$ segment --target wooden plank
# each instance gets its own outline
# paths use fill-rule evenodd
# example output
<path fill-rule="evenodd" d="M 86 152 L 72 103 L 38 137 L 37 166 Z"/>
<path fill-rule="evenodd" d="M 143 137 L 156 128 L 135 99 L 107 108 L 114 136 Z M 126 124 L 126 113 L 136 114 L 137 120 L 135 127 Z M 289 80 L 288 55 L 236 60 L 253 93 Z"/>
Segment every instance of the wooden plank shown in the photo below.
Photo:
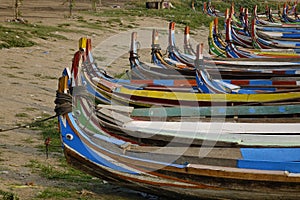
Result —
<path fill-rule="evenodd" d="M 156 107 L 148 108 L 137 108 L 132 111 L 131 116 L 134 117 L 173 117 L 178 116 L 185 117 L 190 116 L 190 117 L 213 116 L 241 116 L 250 115 L 248 116 L 255 115 L 279 115 L 296 114 L 300 114 L 300 105 L 280 105 L 276 106 L 235 106 L 229 107 L 231 106 L 226 106 L 196 107 L 164 107 L 154 108 Z"/>
<path fill-rule="evenodd" d="M 134 107 L 127 106 L 111 105 L 102 104 L 98 104 L 97 106 L 97 110 L 98 108 L 99 110 L 103 108 L 107 110 L 118 111 L 116 112 L 132 113 L 132 112 L 134 109 Z"/>

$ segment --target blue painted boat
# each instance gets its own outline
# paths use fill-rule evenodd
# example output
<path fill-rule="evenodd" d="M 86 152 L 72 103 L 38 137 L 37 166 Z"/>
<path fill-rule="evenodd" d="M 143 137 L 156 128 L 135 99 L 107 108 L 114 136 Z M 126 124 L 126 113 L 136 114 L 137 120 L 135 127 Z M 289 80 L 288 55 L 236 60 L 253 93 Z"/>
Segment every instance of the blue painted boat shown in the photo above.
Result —
<path fill-rule="evenodd" d="M 57 91 L 56 110 L 59 115 L 58 120 L 64 154 L 68 163 L 76 168 L 92 175 L 122 186 L 171 198 L 211 198 L 218 199 L 222 198 L 265 199 L 285 197 L 291 199 L 296 199 L 300 195 L 299 156 L 300 148 L 235 148 L 204 146 L 200 148 L 172 145 L 172 143 L 165 147 L 149 146 L 144 147 L 126 140 L 116 138 L 111 136 L 99 125 L 92 102 L 83 95 L 72 95 L 71 91 L 78 91 L 77 87 L 82 87 L 76 84 L 71 87 L 68 74 L 64 73 L 59 82 L 59 87 Z M 112 117 L 121 122 L 124 119 Z"/>

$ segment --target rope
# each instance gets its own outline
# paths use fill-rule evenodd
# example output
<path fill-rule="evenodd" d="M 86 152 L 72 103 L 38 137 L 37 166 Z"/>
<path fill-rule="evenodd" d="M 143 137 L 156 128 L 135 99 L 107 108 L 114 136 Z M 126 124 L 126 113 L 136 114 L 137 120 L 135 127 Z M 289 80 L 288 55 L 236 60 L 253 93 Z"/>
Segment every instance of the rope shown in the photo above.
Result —
<path fill-rule="evenodd" d="M 54 110 L 56 114 L 52 116 L 48 117 L 44 119 L 35 121 L 27 124 L 18 126 L 16 127 L 5 129 L 0 129 L 0 132 L 5 132 L 18 129 L 25 128 L 29 126 L 33 126 L 39 123 L 42 123 L 49 120 L 61 115 L 68 114 L 66 113 L 72 112 L 72 98 L 71 94 L 69 94 L 64 93 L 57 91 L 56 94 L 56 98 L 54 102 L 56 105 Z M 84 87 L 75 87 L 70 90 L 71 93 L 72 93 L 76 96 L 86 96 L 86 90 L 84 90 Z M 57 147 L 50 144 L 51 142 L 51 138 L 47 137 L 44 142 L 45 147 L 46 159 L 48 159 L 49 155 L 49 148 L 50 146 Z"/>
<path fill-rule="evenodd" d="M 0 129 L 0 132 L 5 132 L 18 129 L 25 128 L 29 126 L 34 126 L 36 124 L 44 122 L 54 118 L 58 116 L 56 115 L 52 115 L 54 116 L 51 116 L 47 118 L 40 120 L 35 121 L 24 125 L 20 125 L 16 127 L 5 129 Z"/>
<path fill-rule="evenodd" d="M 57 91 L 56 96 L 55 103 L 56 105 L 54 110 L 56 114 L 52 116 L 48 117 L 44 119 L 39 120 L 22 125 L 17 126 L 12 128 L 2 129 L 0 129 L 0 132 L 5 132 L 13 130 L 15 130 L 28 127 L 29 126 L 33 126 L 37 124 L 42 123 L 49 120 L 61 115 L 68 113 L 72 111 L 72 96 L 69 94 L 65 94 Z M 78 95 L 82 94 L 82 92 L 79 88 L 78 91 L 76 88 L 76 95 Z"/>
<path fill-rule="evenodd" d="M 62 115 L 72 111 L 72 96 L 69 94 L 64 93 L 57 91 L 56 94 L 56 98 L 54 102 L 56 105 L 54 110 L 56 114 L 56 116 Z"/>

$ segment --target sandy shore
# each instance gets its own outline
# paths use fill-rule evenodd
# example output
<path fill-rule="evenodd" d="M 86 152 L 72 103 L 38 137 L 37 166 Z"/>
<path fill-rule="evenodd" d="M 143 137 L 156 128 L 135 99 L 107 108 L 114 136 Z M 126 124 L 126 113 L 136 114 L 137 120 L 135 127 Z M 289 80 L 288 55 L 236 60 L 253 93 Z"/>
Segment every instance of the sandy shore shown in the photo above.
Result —
<path fill-rule="evenodd" d="M 113 27 L 106 29 L 97 30 L 85 27 L 81 27 L 76 16 L 84 19 L 92 23 L 100 19 L 79 11 L 91 9 L 89 1 L 78 1 L 75 8 L 74 14 L 75 18 L 70 19 L 65 17 L 68 13 L 68 8 L 60 2 L 48 0 L 25 0 L 22 9 L 22 17 L 32 24 L 40 24 L 50 26 L 57 26 L 61 24 L 68 24 L 70 25 L 66 28 L 73 31 L 56 33 L 66 37 L 67 40 L 52 38 L 45 39 L 37 38 L 31 39 L 38 44 L 31 47 L 21 48 L 1 49 L 0 64 L 0 105 L 1 109 L 0 122 L 0 128 L 4 129 L 13 127 L 18 124 L 22 124 L 31 122 L 36 119 L 40 119 L 46 115 L 50 116 L 55 114 L 53 110 L 54 104 L 55 93 L 57 86 L 57 79 L 64 67 L 68 67 L 71 65 L 72 57 L 78 47 L 78 39 L 83 36 L 92 37 L 92 42 L 94 47 L 113 36 L 125 31 L 117 27 Z M 0 191 L 8 191 L 17 194 L 20 199 L 33 199 L 40 192 L 44 191 L 50 187 L 60 187 L 61 183 L 54 180 L 46 179 L 40 176 L 38 172 L 33 172 L 28 165 L 31 161 L 37 161 L 44 164 L 59 167 L 58 155 L 54 154 L 47 159 L 44 153 L 39 148 L 44 142 L 40 133 L 29 129 L 19 129 L 14 131 L 0 132 Z M 12 0 L 1 0 L 0 5 L 0 25 L 7 25 L 7 21 L 13 19 Z M 136 18 L 135 27 L 154 27 L 167 28 L 168 22 L 158 19 L 144 19 Z M 207 31 L 199 31 L 193 36 L 195 40 L 206 43 Z M 108 69 L 109 73 L 116 74 L 120 73 L 128 67 L 128 63 L 124 63 L 123 68 L 117 68 L 113 66 Z M 119 2 L 122 9 L 122 1 L 101 1 L 108 6 Z M 92 198 L 97 199 L 105 199 L 100 191 Z M 126 54 L 120 58 L 128 62 Z M 133 194 L 132 199 L 143 197 Z M 121 19 L 126 23 L 133 23 L 125 21 L 127 19 Z M 117 61 L 118 66 L 122 64 L 122 62 Z"/>

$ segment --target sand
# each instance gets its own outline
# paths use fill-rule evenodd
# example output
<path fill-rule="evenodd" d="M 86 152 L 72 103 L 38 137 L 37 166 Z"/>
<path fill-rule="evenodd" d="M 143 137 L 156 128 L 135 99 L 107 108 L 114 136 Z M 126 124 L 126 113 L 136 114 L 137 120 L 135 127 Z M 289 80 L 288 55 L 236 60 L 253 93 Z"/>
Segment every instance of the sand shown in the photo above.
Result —
<path fill-rule="evenodd" d="M 0 49 L 0 105 L 1 109 L 0 120 L 0 129 L 12 128 L 18 124 L 26 124 L 44 117 L 55 115 L 54 110 L 54 103 L 55 93 L 57 86 L 57 79 L 65 67 L 70 67 L 73 55 L 78 47 L 78 39 L 84 35 L 92 39 L 93 49 L 104 43 L 109 47 L 103 47 L 106 49 L 116 47 L 112 37 L 130 30 L 114 26 L 99 30 L 81 27 L 78 21 L 79 17 L 92 23 L 98 20 L 104 20 L 105 16 L 101 18 L 86 14 L 81 10 L 89 10 L 91 7 L 89 1 L 77 1 L 73 18 L 65 18 L 68 14 L 68 6 L 62 5 L 62 1 L 44 0 L 25 0 L 21 8 L 22 16 L 28 23 L 55 26 L 62 24 L 71 24 L 66 28 L 73 31 L 57 33 L 68 38 L 67 40 L 52 38 L 44 39 L 36 38 L 32 38 L 37 44 L 31 47 L 21 48 Z M 36 195 L 45 190 L 52 187 L 58 188 L 61 187 L 61 182 L 44 178 L 40 176 L 38 171 L 33 171 L 28 165 L 32 161 L 36 161 L 44 165 L 60 169 L 58 158 L 62 156 L 62 153 L 54 153 L 50 154 L 47 160 L 45 153 L 38 147 L 44 144 L 43 137 L 39 131 L 34 131 L 28 128 L 23 128 L 17 130 L 5 132 L 0 132 L 0 190 L 14 193 L 21 199 L 33 199 Z M 105 69 L 111 74 L 116 74 L 121 73 L 129 67 L 127 50 L 125 42 L 125 48 L 123 44 L 123 51 L 112 60 L 106 61 L 112 66 Z M 134 23 L 125 19 L 121 19 L 124 27 L 133 23 L 136 28 L 146 27 L 150 30 L 153 27 L 164 29 L 168 28 L 168 22 L 160 19 L 136 18 Z M 6 25 L 13 17 L 12 0 L 1 0 L 0 5 L 0 25 Z M 205 29 L 195 31 L 196 34 L 192 36 L 196 41 L 206 43 L 207 31 Z M 102 1 L 103 6 L 99 9 L 111 9 L 111 6 L 118 5 L 122 9 L 124 1 Z M 92 191 L 93 199 L 105 199 L 104 189 L 96 191 Z M 139 194 L 133 194 L 133 197 L 125 197 L 129 199 L 144 198 Z M 107 192 L 111 195 L 119 195 L 114 192 Z M 123 192 L 119 192 L 120 196 L 124 196 Z M 127 41 L 129 47 L 129 39 L 123 38 Z M 128 195 L 125 191 L 125 196 Z"/>

